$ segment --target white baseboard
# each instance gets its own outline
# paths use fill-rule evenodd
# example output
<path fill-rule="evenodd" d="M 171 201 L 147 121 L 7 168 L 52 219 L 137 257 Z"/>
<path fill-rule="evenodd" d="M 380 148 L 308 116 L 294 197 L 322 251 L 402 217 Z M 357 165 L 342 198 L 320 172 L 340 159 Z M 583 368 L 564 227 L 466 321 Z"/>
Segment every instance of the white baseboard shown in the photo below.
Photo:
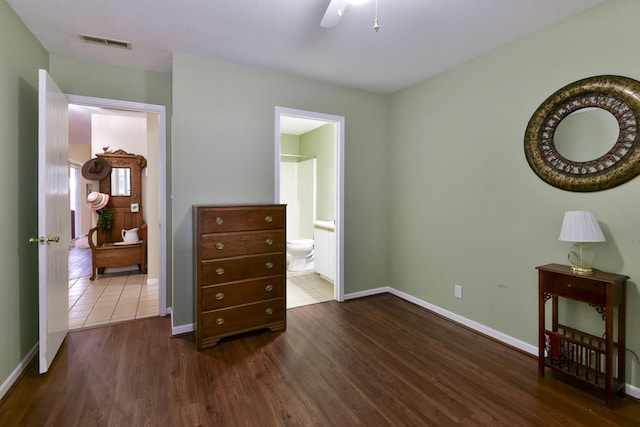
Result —
<path fill-rule="evenodd" d="M 537 357 L 538 355 L 538 347 L 512 337 L 503 333 L 439 307 L 388 286 L 360 292 L 345 294 L 345 300 L 358 298 L 387 292 L 398 297 L 427 309 L 446 318 L 492 338 L 498 341 L 506 344 Z M 640 400 L 640 388 L 629 384 L 625 384 L 625 393 L 630 396 Z"/>
<path fill-rule="evenodd" d="M 39 343 L 37 342 L 34 346 L 22 360 L 14 370 L 4 382 L 0 386 L 0 400 L 2 399 L 12 386 L 26 369 L 37 354 L 39 349 Z"/>
<path fill-rule="evenodd" d="M 628 395 L 637 399 L 640 399 L 640 388 L 629 384 L 625 384 L 625 393 Z"/>
<path fill-rule="evenodd" d="M 172 324 L 172 336 L 184 334 L 189 333 L 194 331 L 194 327 L 193 323 L 184 325 L 177 326 L 173 326 Z"/>
<path fill-rule="evenodd" d="M 392 288 L 391 287 L 390 293 L 415 304 L 425 308 L 455 322 L 516 348 L 533 355 L 537 357 L 538 353 L 538 347 L 517 339 L 508 335 L 471 320 L 439 307 Z"/>
<path fill-rule="evenodd" d="M 388 287 L 382 287 L 353 293 L 345 294 L 344 299 L 346 300 L 364 297 L 374 295 L 385 293 L 392 293 L 393 288 L 386 286 Z"/>

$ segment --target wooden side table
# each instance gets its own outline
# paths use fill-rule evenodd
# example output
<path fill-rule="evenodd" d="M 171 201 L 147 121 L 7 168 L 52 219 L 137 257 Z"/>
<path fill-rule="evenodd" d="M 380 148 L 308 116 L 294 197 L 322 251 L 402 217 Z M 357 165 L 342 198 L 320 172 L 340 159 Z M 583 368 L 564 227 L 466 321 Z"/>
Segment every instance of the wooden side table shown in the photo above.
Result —
<path fill-rule="evenodd" d="M 627 276 L 597 271 L 590 275 L 582 275 L 574 274 L 569 266 L 549 264 L 537 267 L 539 280 L 539 347 L 538 370 L 539 376 L 544 377 L 546 367 L 604 392 L 606 406 L 612 409 L 614 393 L 624 396 L 625 360 L 625 326 L 626 284 Z M 600 314 L 605 322 L 605 337 L 597 337 L 559 323 L 558 318 L 558 296 L 589 304 Z M 552 299 L 552 316 L 551 329 L 546 329 L 545 314 L 545 302 Z M 614 308 L 618 308 L 617 325 L 617 340 L 614 342 Z"/>

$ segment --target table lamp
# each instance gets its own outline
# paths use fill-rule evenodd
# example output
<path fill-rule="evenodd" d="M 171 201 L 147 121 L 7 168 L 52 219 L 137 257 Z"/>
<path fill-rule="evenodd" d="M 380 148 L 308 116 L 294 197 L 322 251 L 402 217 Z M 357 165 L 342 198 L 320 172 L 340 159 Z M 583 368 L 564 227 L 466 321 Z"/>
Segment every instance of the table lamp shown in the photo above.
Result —
<path fill-rule="evenodd" d="M 564 217 L 559 238 L 560 241 L 565 241 L 574 242 L 568 254 L 568 259 L 574 273 L 577 274 L 588 275 L 593 273 L 592 263 L 594 255 L 593 250 L 588 243 L 593 242 L 602 242 L 606 240 L 597 220 L 592 212 L 588 211 L 566 211 Z"/>

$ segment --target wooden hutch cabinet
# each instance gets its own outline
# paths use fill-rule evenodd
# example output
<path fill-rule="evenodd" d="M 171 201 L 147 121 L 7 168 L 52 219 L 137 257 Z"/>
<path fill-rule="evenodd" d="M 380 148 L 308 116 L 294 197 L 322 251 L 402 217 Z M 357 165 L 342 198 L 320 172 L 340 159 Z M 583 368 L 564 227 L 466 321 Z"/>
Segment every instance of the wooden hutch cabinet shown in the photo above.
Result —
<path fill-rule="evenodd" d="M 115 225 L 108 239 L 112 243 L 121 240 L 121 230 L 141 227 L 144 223 L 142 192 L 142 172 L 147 166 L 147 161 L 144 156 L 136 154 L 130 154 L 122 150 L 118 150 L 112 153 L 97 154 L 97 156 L 108 161 L 111 166 L 111 173 L 99 182 L 99 192 L 111 195 L 109 205 L 113 213 Z M 103 235 L 98 235 L 98 244 L 105 243 Z M 133 204 L 135 208 L 131 209 Z"/>
<path fill-rule="evenodd" d="M 569 266 L 552 264 L 537 267 L 539 276 L 539 347 L 538 368 L 539 376 L 544 377 L 546 367 L 596 389 L 604 391 L 606 407 L 613 407 L 613 395 L 617 393 L 624 397 L 625 377 L 625 326 L 626 284 L 627 276 L 597 271 L 590 275 L 582 275 L 574 274 Z M 605 333 L 603 337 L 598 337 L 558 323 L 558 296 L 589 304 L 601 315 L 605 323 Z M 546 328 L 545 305 L 548 299 L 552 300 L 551 329 Z M 614 339 L 614 309 L 617 309 L 617 339 Z"/>
<path fill-rule="evenodd" d="M 122 150 L 117 150 L 112 153 L 97 154 L 96 156 L 105 160 L 111 165 L 111 171 L 107 176 L 99 181 L 99 192 L 110 195 L 108 206 L 113 215 L 114 224 L 110 234 L 105 235 L 99 232 L 97 227 L 91 228 L 88 233 L 88 240 L 92 253 L 92 272 L 90 280 L 94 280 L 97 273 L 103 273 L 105 268 L 116 268 L 137 265 L 143 275 L 147 273 L 147 245 L 146 226 L 143 213 L 143 198 L 142 171 L 148 166 L 145 156 L 128 153 Z M 128 230 L 138 228 L 139 243 L 123 245 L 122 238 L 122 230 Z"/>
<path fill-rule="evenodd" d="M 245 332 L 266 328 L 275 331 L 286 329 L 286 205 L 252 205 L 248 206 L 193 206 L 194 242 L 194 284 L 195 336 L 198 350 L 216 345 L 221 338 Z"/>

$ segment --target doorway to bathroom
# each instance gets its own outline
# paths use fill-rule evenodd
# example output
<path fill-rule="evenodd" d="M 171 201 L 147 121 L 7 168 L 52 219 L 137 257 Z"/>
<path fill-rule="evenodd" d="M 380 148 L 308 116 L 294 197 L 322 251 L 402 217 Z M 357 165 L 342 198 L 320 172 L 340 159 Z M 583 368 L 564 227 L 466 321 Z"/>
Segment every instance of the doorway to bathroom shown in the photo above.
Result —
<path fill-rule="evenodd" d="M 343 163 L 344 117 L 314 112 L 276 107 L 275 122 L 275 202 L 287 205 L 287 308 L 291 308 L 331 300 L 342 301 L 344 297 L 342 253 L 343 249 Z"/>

